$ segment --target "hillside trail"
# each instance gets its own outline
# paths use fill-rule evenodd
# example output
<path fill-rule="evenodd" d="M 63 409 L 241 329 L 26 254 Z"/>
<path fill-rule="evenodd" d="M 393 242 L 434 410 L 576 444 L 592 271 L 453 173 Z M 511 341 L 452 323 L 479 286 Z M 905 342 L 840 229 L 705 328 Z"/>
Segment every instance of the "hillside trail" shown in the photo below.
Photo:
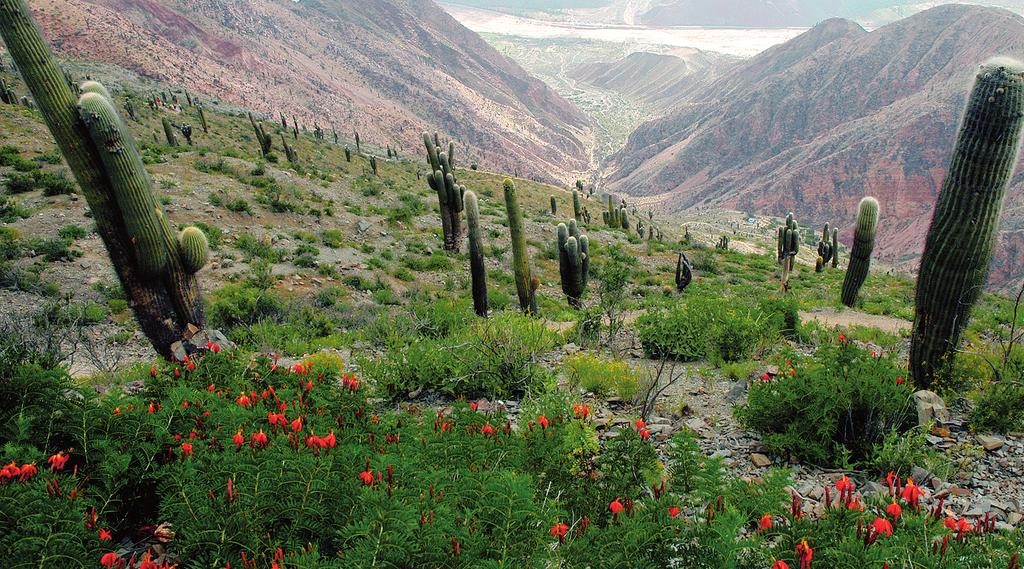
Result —
<path fill-rule="evenodd" d="M 844 327 L 857 326 L 875 328 L 897 336 L 903 332 L 912 328 L 912 321 L 881 315 L 873 315 L 849 309 L 838 311 L 831 309 L 818 309 L 811 311 L 803 311 L 799 312 L 800 317 L 803 322 L 815 321 L 826 327 Z"/>

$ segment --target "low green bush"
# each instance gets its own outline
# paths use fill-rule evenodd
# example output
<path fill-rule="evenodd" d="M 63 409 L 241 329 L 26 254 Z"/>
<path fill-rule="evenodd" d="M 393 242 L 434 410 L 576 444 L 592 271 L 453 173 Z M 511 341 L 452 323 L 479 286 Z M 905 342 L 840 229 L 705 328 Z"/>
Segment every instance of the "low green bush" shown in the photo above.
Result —
<path fill-rule="evenodd" d="M 913 389 L 909 382 L 901 380 L 905 373 L 896 366 L 896 358 L 892 355 L 877 356 L 844 340 L 833 340 L 822 345 L 813 357 L 801 358 L 791 357 L 780 369 L 779 376 L 768 381 L 756 381 L 750 386 L 747 402 L 734 410 L 737 419 L 747 428 L 761 434 L 765 443 L 775 452 L 783 456 L 795 456 L 823 465 L 861 464 L 870 459 L 878 445 L 893 431 L 903 432 L 916 423 L 916 415 L 912 397 Z"/>
<path fill-rule="evenodd" d="M 623 360 L 608 361 L 586 354 L 577 354 L 563 360 L 562 369 L 572 389 L 580 388 L 602 398 L 613 395 L 627 402 L 633 398 L 639 388 L 639 379 L 631 368 Z"/>
<path fill-rule="evenodd" d="M 276 293 L 246 284 L 234 283 L 225 286 L 209 295 L 206 302 L 206 312 L 211 326 L 215 328 L 229 329 L 238 326 L 250 326 L 265 320 L 278 320 L 284 315 L 284 302 Z"/>

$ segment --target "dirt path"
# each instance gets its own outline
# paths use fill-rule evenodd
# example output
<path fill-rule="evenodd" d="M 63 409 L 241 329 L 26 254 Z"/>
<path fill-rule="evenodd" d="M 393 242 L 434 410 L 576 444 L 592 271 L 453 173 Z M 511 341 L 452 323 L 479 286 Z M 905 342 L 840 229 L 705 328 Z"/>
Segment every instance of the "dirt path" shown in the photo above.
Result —
<path fill-rule="evenodd" d="M 799 313 L 802 321 L 806 322 L 813 320 L 827 327 L 846 326 L 861 326 L 879 329 L 890 334 L 899 335 L 902 331 L 911 329 L 912 325 L 910 321 L 882 315 L 873 315 L 848 309 L 844 309 L 840 312 L 830 309 L 822 309 L 811 311 L 803 311 Z"/>

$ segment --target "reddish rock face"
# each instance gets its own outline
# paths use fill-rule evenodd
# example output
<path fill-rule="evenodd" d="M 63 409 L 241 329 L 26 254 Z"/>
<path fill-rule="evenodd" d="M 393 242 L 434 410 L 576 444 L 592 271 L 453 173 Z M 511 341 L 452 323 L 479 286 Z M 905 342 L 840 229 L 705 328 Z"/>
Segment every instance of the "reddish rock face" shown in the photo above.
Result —
<path fill-rule="evenodd" d="M 806 227 L 830 221 L 841 228 L 841 240 L 850 244 L 857 203 L 863 195 L 876 195 L 882 206 L 877 252 L 880 257 L 908 268 L 916 268 L 934 203 L 947 168 L 961 114 L 978 65 L 996 54 L 1024 58 L 1024 19 L 1005 10 L 948 4 L 868 33 L 850 21 L 829 20 L 789 42 L 733 66 L 688 95 L 688 100 L 669 115 L 643 125 L 632 135 L 626 148 L 611 158 L 607 180 L 614 190 L 634 195 L 659 196 L 669 208 L 715 205 L 776 215 L 795 210 Z M 1024 249 L 1012 244 L 1024 242 L 1023 177 L 1018 174 L 1010 191 L 992 277 L 996 285 L 1024 276 Z"/>
<path fill-rule="evenodd" d="M 456 162 L 511 172 L 548 181 L 572 179 L 589 167 L 590 126 L 588 120 L 570 103 L 466 29 L 430 0 L 287 1 L 267 0 L 36 0 L 30 3 L 45 34 L 63 55 L 78 59 L 111 63 L 211 98 L 263 112 L 273 120 L 282 112 L 311 128 L 315 120 L 329 132 L 332 125 L 351 136 L 356 129 L 367 144 L 398 146 L 404 155 L 421 153 L 421 132 L 438 130 L 456 140 L 462 153 Z"/>

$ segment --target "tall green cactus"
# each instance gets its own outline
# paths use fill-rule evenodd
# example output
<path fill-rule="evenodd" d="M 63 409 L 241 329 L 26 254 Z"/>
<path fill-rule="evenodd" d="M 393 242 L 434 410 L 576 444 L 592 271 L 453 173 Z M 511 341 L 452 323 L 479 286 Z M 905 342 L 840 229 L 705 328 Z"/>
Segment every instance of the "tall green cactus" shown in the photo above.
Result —
<path fill-rule="evenodd" d="M 166 140 L 168 146 L 174 147 L 178 147 L 178 142 L 176 136 L 174 132 L 174 128 L 168 118 L 164 117 L 161 120 Z"/>
<path fill-rule="evenodd" d="M 162 212 L 158 215 L 166 248 L 167 268 L 158 276 L 150 276 L 140 265 L 134 236 L 128 232 L 125 209 L 119 201 L 119 196 L 135 195 L 129 190 L 142 179 L 149 183 L 138 186 L 140 191 L 146 189 L 152 198 L 152 184 L 141 163 L 138 150 L 109 100 L 105 106 L 93 99 L 101 95 L 89 94 L 84 104 L 103 111 L 102 116 L 89 117 L 91 128 L 80 118 L 77 94 L 71 89 L 34 22 L 24 0 L 0 0 L 0 34 L 43 115 L 89 205 L 97 230 L 107 249 L 115 270 L 143 331 L 159 354 L 172 358 L 171 345 L 183 338 L 190 324 L 202 326 L 204 322 L 198 284 L 194 276 L 183 270 L 175 239 Z M 109 172 L 106 164 L 137 168 L 132 175 L 125 171 Z M 114 180 L 125 185 L 115 192 Z M 102 144 L 94 143 L 93 134 L 101 139 Z M 140 261 L 152 268 L 152 260 Z M 128 157 L 113 156 L 114 153 L 132 155 Z"/>
<path fill-rule="evenodd" d="M 915 317 L 910 356 L 910 368 L 916 386 L 928 388 L 958 348 L 962 331 L 985 284 L 1005 194 L 1011 179 L 1018 156 L 1024 124 L 1024 63 L 1006 58 L 996 58 L 982 65 L 977 75 L 966 109 L 947 176 L 940 191 L 926 240 L 917 282 Z"/>
<path fill-rule="evenodd" d="M 619 227 L 628 231 L 630 228 L 629 216 L 628 216 L 626 207 L 624 205 L 619 208 L 617 216 L 619 223 Z"/>
<path fill-rule="evenodd" d="M 879 214 L 879 202 L 874 198 L 869 196 L 862 199 L 858 207 L 858 215 L 857 226 L 854 233 L 854 242 L 842 288 L 841 299 L 844 305 L 852 307 L 869 272 L 870 266 L 870 258 L 874 248 L 876 232 Z"/>
<path fill-rule="evenodd" d="M 779 229 L 778 252 L 778 257 L 782 267 L 782 276 L 781 278 L 784 292 L 789 290 L 789 279 L 792 272 L 795 267 L 795 259 L 799 252 L 799 245 L 800 241 L 799 232 L 799 225 L 795 218 L 794 214 L 791 212 L 787 215 L 784 227 Z"/>
<path fill-rule="evenodd" d="M 344 154 L 346 162 L 351 162 L 352 156 L 351 150 L 347 145 L 344 149 Z"/>
<path fill-rule="evenodd" d="M 469 252 L 473 300 L 475 312 L 485 319 L 488 315 L 488 307 L 486 275 L 480 218 L 477 197 L 473 191 L 467 191 L 464 195 L 465 214 L 468 228 L 469 244 Z"/>
<path fill-rule="evenodd" d="M 607 199 L 607 209 L 605 219 L 606 224 L 614 228 L 620 227 L 620 222 L 618 218 L 618 210 L 615 206 L 612 196 L 608 194 Z"/>
<path fill-rule="evenodd" d="M 203 129 L 204 133 L 209 134 L 209 128 L 203 105 L 197 105 L 198 118 Z"/>
<path fill-rule="evenodd" d="M 839 251 L 838 228 L 832 228 L 831 235 L 832 256 L 831 260 L 832 264 L 832 268 L 837 268 L 839 263 L 838 261 Z"/>
<path fill-rule="evenodd" d="M 562 289 L 567 298 L 569 305 L 576 309 L 582 308 L 582 298 L 588 282 L 589 262 L 589 243 L 586 237 L 580 234 L 574 220 L 568 226 L 561 222 L 557 228 L 557 243 L 559 255 L 559 270 Z"/>
<path fill-rule="evenodd" d="M 511 179 L 505 179 L 503 186 L 512 245 L 514 278 L 521 309 L 525 312 L 535 315 L 537 311 L 536 299 L 535 295 L 539 281 L 535 281 L 531 273 L 527 249 L 521 210 L 518 203 L 515 186 Z"/>
<path fill-rule="evenodd" d="M 578 223 L 583 223 L 582 204 L 581 206 L 580 192 L 577 190 L 573 190 L 572 195 L 573 206 L 574 220 Z"/>
<path fill-rule="evenodd" d="M 821 272 L 832 258 L 833 254 L 833 246 L 831 241 L 830 228 L 830 224 L 826 223 L 823 228 L 822 235 L 817 245 L 817 254 L 821 259 L 821 263 L 816 268 L 816 272 Z"/>
<path fill-rule="evenodd" d="M 550 209 L 552 217 L 557 215 L 557 201 L 555 197 L 554 196 L 550 196 Z"/>
<path fill-rule="evenodd" d="M 433 141 L 427 133 L 423 133 L 424 144 L 427 148 L 428 160 L 432 171 L 427 176 L 428 185 L 436 192 L 438 196 L 444 241 L 444 247 L 446 251 L 458 252 L 461 247 L 461 213 L 464 208 L 463 197 L 464 187 L 459 185 L 455 177 L 454 160 L 455 142 L 449 142 L 448 152 L 443 152 L 438 142 L 439 136 L 435 133 Z"/>

